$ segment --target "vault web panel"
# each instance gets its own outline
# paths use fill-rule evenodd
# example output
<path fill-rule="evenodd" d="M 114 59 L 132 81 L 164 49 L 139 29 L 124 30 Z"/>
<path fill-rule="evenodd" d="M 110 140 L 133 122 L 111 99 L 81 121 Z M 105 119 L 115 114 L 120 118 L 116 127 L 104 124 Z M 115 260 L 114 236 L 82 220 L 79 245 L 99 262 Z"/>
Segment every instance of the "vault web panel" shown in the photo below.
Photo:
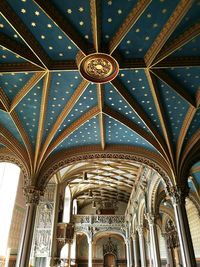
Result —
<path fill-rule="evenodd" d="M 9 4 L 13 7 L 18 15 L 27 26 L 28 28 L 46 52 L 51 58 L 55 60 L 74 59 L 75 55 L 77 54 L 78 50 L 74 44 L 69 40 L 52 20 L 46 16 L 46 14 L 35 4 L 31 0 L 23 1 L 25 2 L 20 1 L 16 1 L 8 0 Z"/>
<path fill-rule="evenodd" d="M 30 138 L 32 146 L 33 145 L 34 146 L 36 142 L 37 136 L 40 113 L 41 99 L 43 87 L 43 80 L 41 80 L 38 84 L 34 86 L 30 92 L 22 99 L 20 103 L 16 108 L 18 115 L 22 122 L 24 127 Z"/>
<path fill-rule="evenodd" d="M 81 147 L 87 145 L 96 145 L 100 144 L 100 137 L 99 120 L 98 116 L 96 116 L 94 117 L 81 126 L 64 140 L 54 151 L 55 152 L 57 152 L 63 149 L 67 149 L 75 147 Z"/>
<path fill-rule="evenodd" d="M 106 143 L 109 144 L 119 144 L 135 146 L 144 147 L 149 150 L 154 150 L 155 152 L 155 148 L 139 135 L 121 123 L 111 117 L 107 116 L 105 116 L 105 120 L 106 138 Z"/>

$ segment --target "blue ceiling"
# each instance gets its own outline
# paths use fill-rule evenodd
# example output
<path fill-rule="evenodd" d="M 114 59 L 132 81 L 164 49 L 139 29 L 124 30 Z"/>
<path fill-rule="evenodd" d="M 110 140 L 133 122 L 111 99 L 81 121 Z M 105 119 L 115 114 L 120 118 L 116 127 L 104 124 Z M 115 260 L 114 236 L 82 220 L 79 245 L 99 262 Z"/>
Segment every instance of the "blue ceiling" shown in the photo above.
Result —
<path fill-rule="evenodd" d="M 200 6 L 199 1 L 194 1 L 180 20 L 177 26 L 171 25 L 172 31 L 159 48 L 155 48 L 155 55 L 148 68 L 145 62 L 146 58 L 152 47 L 168 21 L 176 16 L 175 10 L 182 1 L 160 0 L 151 1 L 136 14 L 134 8 L 139 5 L 139 1 L 133 0 L 101 0 L 97 9 L 93 10 L 89 0 L 64 1 L 18 0 L 2 0 L 0 6 L 0 124 L 9 130 L 26 151 L 29 143 L 31 149 L 29 153 L 34 155 L 37 145 L 43 157 L 49 147 L 48 156 L 64 149 L 86 147 L 90 145 L 97 145 L 103 149 L 110 145 L 125 145 L 142 148 L 153 151 L 163 157 L 181 151 L 184 155 L 184 150 L 192 138 L 199 130 L 200 114 L 198 96 L 200 88 L 200 67 L 199 53 L 200 41 L 199 30 L 187 37 L 187 41 L 180 47 L 175 45 L 169 54 L 164 55 L 162 59 L 154 64 L 154 60 L 164 53 L 169 44 L 173 47 L 176 38 L 193 25 L 199 22 Z M 80 74 L 76 63 L 78 53 L 83 55 L 95 52 L 94 36 L 101 36 L 101 51 L 110 54 L 118 61 L 120 68 L 119 73 L 115 80 L 100 86 L 93 83 L 86 83 L 84 79 Z M 194 111 L 188 123 L 184 139 L 180 148 L 178 142 L 183 133 L 188 114 L 193 107 Z M 60 136 L 74 125 L 77 126 L 60 141 Z M 135 16 L 134 23 L 129 22 L 131 12 Z M 94 18 L 98 18 L 99 27 L 94 26 Z M 108 51 L 116 40 L 115 50 Z M 172 157 L 168 162 L 176 161 L 176 156 Z M 96 17 L 90 11 L 97 12 Z M 2 143 L 0 149 L 6 145 Z M 83 116 L 89 116 L 88 120 Z M 180 165 L 174 162 L 174 166 Z"/>

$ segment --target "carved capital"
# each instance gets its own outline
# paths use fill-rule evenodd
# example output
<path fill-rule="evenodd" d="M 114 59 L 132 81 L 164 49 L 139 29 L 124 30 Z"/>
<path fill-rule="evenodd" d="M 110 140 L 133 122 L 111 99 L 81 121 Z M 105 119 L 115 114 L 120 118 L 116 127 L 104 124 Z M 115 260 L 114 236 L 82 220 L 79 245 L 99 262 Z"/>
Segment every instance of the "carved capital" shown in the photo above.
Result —
<path fill-rule="evenodd" d="M 33 204 L 38 205 L 40 198 L 43 194 L 43 191 L 42 191 L 38 189 L 33 186 L 27 186 L 29 187 L 25 187 L 23 191 L 24 191 L 25 201 L 26 199 L 26 204 Z"/>
<path fill-rule="evenodd" d="M 143 226 L 138 226 L 137 229 L 139 236 L 142 236 L 144 234 L 144 230 Z"/>
<path fill-rule="evenodd" d="M 137 233 L 132 233 L 131 236 L 133 241 L 137 239 Z"/>
<path fill-rule="evenodd" d="M 156 216 L 154 214 L 150 213 L 146 213 L 145 216 L 145 217 L 148 222 L 149 226 L 153 226 L 155 222 Z"/>
<path fill-rule="evenodd" d="M 173 205 L 184 204 L 185 204 L 185 199 L 188 194 L 189 191 L 187 187 L 171 186 L 173 187 L 168 188 L 168 191 L 167 192 L 169 196 L 171 199 Z"/>

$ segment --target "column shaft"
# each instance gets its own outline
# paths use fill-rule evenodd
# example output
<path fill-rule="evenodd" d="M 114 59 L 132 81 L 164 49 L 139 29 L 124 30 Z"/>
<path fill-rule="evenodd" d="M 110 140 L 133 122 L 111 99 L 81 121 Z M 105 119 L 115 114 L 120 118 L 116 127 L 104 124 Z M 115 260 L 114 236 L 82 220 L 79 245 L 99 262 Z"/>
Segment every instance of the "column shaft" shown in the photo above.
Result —
<path fill-rule="evenodd" d="M 140 249 L 141 263 L 141 267 L 145 267 L 147 266 L 146 261 L 146 251 L 144 239 L 143 228 L 141 227 L 138 228 L 139 242 Z"/>
<path fill-rule="evenodd" d="M 139 254 L 138 243 L 138 239 L 136 234 L 134 234 L 133 239 L 133 245 L 134 259 L 134 267 L 139 267 Z"/>
<path fill-rule="evenodd" d="M 32 241 L 34 229 L 34 224 L 36 215 L 37 205 L 33 203 L 29 203 L 31 204 L 27 204 L 25 218 L 24 223 L 24 227 L 22 236 L 21 240 L 20 249 L 18 255 L 17 263 L 17 267 L 27 267 L 29 266 L 29 262 L 31 250 Z"/>
<path fill-rule="evenodd" d="M 89 240 L 88 243 L 88 267 L 92 267 L 92 240 Z"/>
<path fill-rule="evenodd" d="M 176 188 L 173 188 L 171 193 L 172 201 L 174 209 L 175 216 L 177 229 L 180 245 L 182 261 L 183 266 L 186 267 L 196 267 L 196 263 L 195 258 L 192 241 L 189 227 L 187 215 L 185 207 L 185 196 L 180 188 L 174 187 Z"/>

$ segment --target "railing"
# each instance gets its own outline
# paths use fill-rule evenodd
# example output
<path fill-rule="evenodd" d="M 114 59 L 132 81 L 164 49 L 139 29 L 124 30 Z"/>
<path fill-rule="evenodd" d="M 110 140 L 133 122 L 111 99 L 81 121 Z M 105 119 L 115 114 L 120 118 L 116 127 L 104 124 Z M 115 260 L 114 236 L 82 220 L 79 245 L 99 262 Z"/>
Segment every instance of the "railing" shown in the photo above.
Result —
<path fill-rule="evenodd" d="M 125 222 L 125 216 L 123 215 L 74 215 L 72 219 L 73 223 L 78 224 L 106 224 L 106 225 L 110 224 L 114 225 L 119 224 L 124 224 Z"/>

